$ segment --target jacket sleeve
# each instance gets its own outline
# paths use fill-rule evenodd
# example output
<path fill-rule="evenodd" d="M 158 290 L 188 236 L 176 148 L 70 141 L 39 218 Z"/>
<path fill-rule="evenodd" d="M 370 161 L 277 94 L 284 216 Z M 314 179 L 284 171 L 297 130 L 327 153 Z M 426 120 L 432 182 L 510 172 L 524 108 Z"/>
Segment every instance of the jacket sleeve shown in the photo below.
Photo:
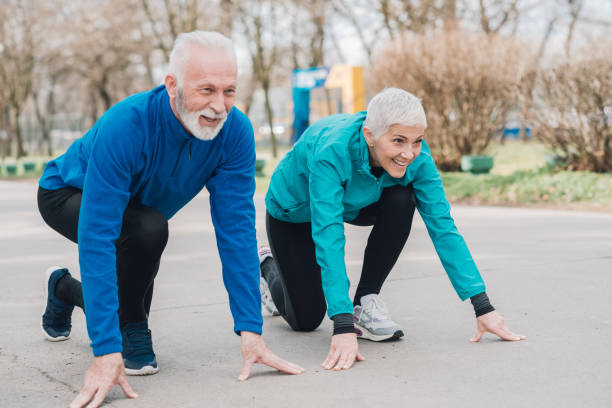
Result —
<path fill-rule="evenodd" d="M 119 307 L 118 296 L 115 243 L 121 232 L 124 211 L 130 198 L 129 188 L 132 176 L 137 170 L 137 163 L 142 145 L 139 130 L 119 115 L 107 114 L 107 118 L 102 118 L 92 145 L 85 177 L 78 226 L 78 239 L 79 257 L 87 328 L 94 354 L 96 356 L 122 351 L 122 345 L 117 312 Z"/>
<path fill-rule="evenodd" d="M 255 227 L 255 209 L 253 199 L 255 188 L 254 170 L 255 154 L 253 130 L 247 118 L 243 116 L 238 116 L 239 124 L 231 129 L 231 138 L 226 144 L 223 158 L 213 177 L 207 182 L 207 188 L 210 194 L 211 215 L 215 230 L 218 249 L 222 264 L 223 281 L 229 296 L 230 309 L 234 320 L 234 331 L 238 334 L 243 330 L 261 334 L 263 322 L 261 311 L 261 295 L 259 289 L 260 276 Z"/>
<path fill-rule="evenodd" d="M 312 235 L 315 247 L 317 261 L 321 269 L 322 287 L 328 306 L 328 315 L 331 319 L 336 314 L 353 312 L 353 305 L 349 297 L 349 288 L 350 284 L 347 274 L 345 262 L 345 236 L 343 216 L 344 176 L 346 169 L 339 168 L 342 164 L 341 159 L 328 158 L 313 159 L 310 165 L 310 173 L 309 182 Z"/>
<path fill-rule="evenodd" d="M 450 214 L 450 206 L 446 198 L 440 175 L 431 156 L 424 152 L 424 159 L 420 164 L 415 178 L 412 183 L 415 192 L 417 208 L 424 222 L 443 266 L 456 292 L 462 301 L 472 296 L 485 291 L 485 285 L 463 238 L 459 233 Z"/>

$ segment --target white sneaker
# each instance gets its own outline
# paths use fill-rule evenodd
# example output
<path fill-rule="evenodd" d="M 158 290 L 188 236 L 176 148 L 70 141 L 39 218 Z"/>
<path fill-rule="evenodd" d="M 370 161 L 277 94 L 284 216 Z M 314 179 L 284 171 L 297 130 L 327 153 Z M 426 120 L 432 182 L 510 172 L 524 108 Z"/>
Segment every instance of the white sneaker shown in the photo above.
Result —
<path fill-rule="evenodd" d="M 260 286 L 261 298 L 262 304 L 269 313 L 274 316 L 279 316 L 280 314 L 276 306 L 275 306 L 267 281 L 263 278 L 263 272 L 260 281 Z M 273 262 L 269 262 L 264 266 L 264 262 L 269 258 L 273 261 L 271 250 L 268 246 L 263 246 L 259 248 L 260 267 L 264 267 L 269 268 L 271 267 L 275 268 L 276 266 Z"/>
<path fill-rule="evenodd" d="M 261 265 L 268 258 L 272 258 L 272 254 L 271 250 L 269 246 L 261 246 L 258 250 L 259 259 Z"/>
<path fill-rule="evenodd" d="M 371 294 L 361 297 L 361 305 L 354 306 L 353 318 L 356 330 L 357 337 L 374 341 L 381 341 L 398 339 L 404 335 L 401 327 L 390 319 L 386 306 L 377 294 Z"/>
<path fill-rule="evenodd" d="M 275 305 L 270 292 L 269 287 L 266 281 L 262 276 L 260 279 L 260 286 L 261 298 L 262 304 L 269 313 L 273 316 L 279 316 L 280 314 L 278 310 Z"/>

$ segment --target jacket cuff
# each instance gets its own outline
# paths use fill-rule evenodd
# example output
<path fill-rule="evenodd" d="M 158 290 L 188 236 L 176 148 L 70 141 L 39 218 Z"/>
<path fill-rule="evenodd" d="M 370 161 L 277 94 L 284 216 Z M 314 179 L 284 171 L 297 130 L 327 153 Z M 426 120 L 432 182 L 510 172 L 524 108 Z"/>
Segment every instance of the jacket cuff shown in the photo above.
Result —
<path fill-rule="evenodd" d="M 255 333 L 261 335 L 262 333 L 262 325 L 260 324 L 246 323 L 236 323 L 234 326 L 234 330 L 235 334 L 240 336 L 240 332 L 243 331 L 247 331 Z"/>
<path fill-rule="evenodd" d="M 122 342 L 111 342 L 95 346 L 92 345 L 92 348 L 94 356 L 97 357 L 109 354 L 118 352 L 122 352 Z"/>
<path fill-rule="evenodd" d="M 485 314 L 495 310 L 495 309 L 491 304 L 486 292 L 482 292 L 482 293 L 475 295 L 471 297 L 471 302 L 474 308 L 475 313 L 476 317 L 478 317 Z"/>
<path fill-rule="evenodd" d="M 353 322 L 353 315 L 349 313 L 339 313 L 341 314 L 333 315 L 332 319 L 334 323 L 333 335 L 339 334 L 350 333 L 355 333 L 354 323 Z"/>

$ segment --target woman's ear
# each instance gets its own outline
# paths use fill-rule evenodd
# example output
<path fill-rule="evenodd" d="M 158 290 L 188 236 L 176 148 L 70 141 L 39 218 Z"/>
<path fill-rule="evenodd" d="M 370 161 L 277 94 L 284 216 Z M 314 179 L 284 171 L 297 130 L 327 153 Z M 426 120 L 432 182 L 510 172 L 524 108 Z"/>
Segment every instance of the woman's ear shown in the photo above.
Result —
<path fill-rule="evenodd" d="M 374 136 L 369 127 L 365 126 L 363 128 L 364 139 L 365 137 L 366 142 L 369 146 L 373 146 L 375 144 L 375 140 Z"/>

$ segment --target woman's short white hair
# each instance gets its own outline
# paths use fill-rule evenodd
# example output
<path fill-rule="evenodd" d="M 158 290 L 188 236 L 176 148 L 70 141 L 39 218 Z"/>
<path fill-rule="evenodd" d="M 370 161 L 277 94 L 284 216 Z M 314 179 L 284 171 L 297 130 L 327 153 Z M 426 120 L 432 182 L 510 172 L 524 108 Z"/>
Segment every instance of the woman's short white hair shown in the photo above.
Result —
<path fill-rule="evenodd" d="M 414 95 L 402 89 L 396 88 L 387 88 L 375 95 L 368 104 L 366 118 L 363 125 L 368 127 L 376 140 L 381 135 L 387 132 L 391 125 L 396 124 L 407 126 L 414 126 L 421 125 L 427 128 L 426 116 L 420 99 Z"/>
<path fill-rule="evenodd" d="M 181 86 L 186 66 L 192 46 L 199 46 L 210 49 L 216 49 L 225 51 L 236 63 L 236 56 L 232 42 L 230 39 L 218 32 L 210 31 L 192 31 L 194 32 L 183 33 L 179 34 L 174 43 L 173 49 L 170 54 L 169 67 L 169 72 L 177 78 L 178 86 Z"/>

